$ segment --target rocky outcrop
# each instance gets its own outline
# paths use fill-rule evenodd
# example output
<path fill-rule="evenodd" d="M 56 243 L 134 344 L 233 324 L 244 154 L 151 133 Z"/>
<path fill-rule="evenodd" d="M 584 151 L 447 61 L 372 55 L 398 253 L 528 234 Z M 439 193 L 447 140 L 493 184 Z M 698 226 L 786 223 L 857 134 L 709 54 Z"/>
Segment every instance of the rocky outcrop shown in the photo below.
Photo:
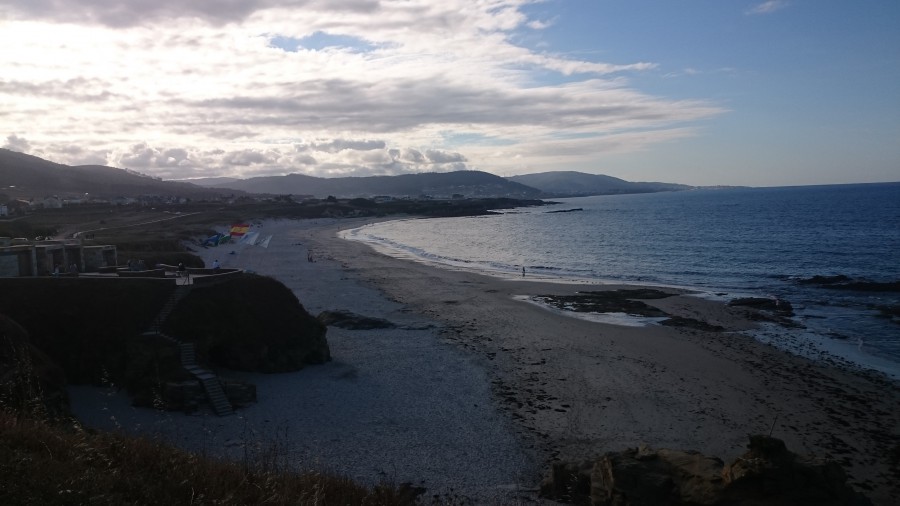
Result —
<path fill-rule="evenodd" d="M 900 280 L 895 281 L 881 282 L 862 279 L 853 279 L 845 275 L 825 276 L 817 275 L 810 278 L 800 279 L 796 282 L 800 284 L 813 285 L 823 288 L 842 290 L 868 292 L 900 292 Z"/>
<path fill-rule="evenodd" d="M 739 298 L 729 301 L 727 305 L 732 307 L 739 306 L 751 308 L 758 310 L 769 311 L 782 316 L 793 316 L 793 306 L 788 301 L 776 298 L 750 297 L 745 298 Z"/>
<path fill-rule="evenodd" d="M 161 409 L 170 409 L 179 410 L 184 409 L 178 395 L 172 399 L 167 395 L 167 383 L 188 381 L 194 377 L 183 368 L 178 351 L 172 342 L 158 335 L 142 334 L 126 340 L 123 375 L 121 379 L 130 395 L 135 406 L 154 407 Z M 118 383 L 119 378 L 110 378 L 111 383 Z"/>
<path fill-rule="evenodd" d="M 182 300 L 169 316 L 163 330 L 166 334 L 178 336 L 195 344 L 198 357 L 204 362 L 231 369 L 272 373 L 298 370 L 309 364 L 323 363 L 330 360 L 330 352 L 325 336 L 327 327 L 306 311 L 291 290 L 273 278 L 245 274 L 239 278 L 208 287 L 196 288 Z"/>
<path fill-rule="evenodd" d="M 385 319 L 365 316 L 356 314 L 346 310 L 331 310 L 322 312 L 316 317 L 322 324 L 346 329 L 355 330 L 389 329 L 396 328 L 395 324 Z"/>
<path fill-rule="evenodd" d="M 65 388 L 66 384 L 64 371 L 46 355 L 30 344 L 28 333 L 17 323 L 4 315 L 0 314 L 0 406 L 16 412 L 33 415 L 43 418 L 63 418 L 69 415 L 68 397 Z"/>
<path fill-rule="evenodd" d="M 765 436 L 751 436 L 748 452 L 726 466 L 717 458 L 705 456 L 696 452 L 660 449 L 654 450 L 644 447 L 606 454 L 597 460 L 578 463 L 556 463 L 540 488 L 543 496 L 568 502 L 598 506 L 719 506 L 730 505 L 753 506 L 773 505 L 782 506 L 818 505 L 827 506 L 862 506 L 872 504 L 846 483 L 847 478 L 840 466 L 834 462 L 810 457 L 802 457 L 788 451 L 781 440 Z"/>

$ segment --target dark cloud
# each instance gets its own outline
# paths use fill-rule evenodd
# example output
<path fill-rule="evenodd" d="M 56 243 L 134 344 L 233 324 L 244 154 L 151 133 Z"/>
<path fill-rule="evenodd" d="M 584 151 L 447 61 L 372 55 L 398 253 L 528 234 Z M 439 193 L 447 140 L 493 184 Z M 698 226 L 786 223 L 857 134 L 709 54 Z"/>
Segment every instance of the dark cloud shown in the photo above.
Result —
<path fill-rule="evenodd" d="M 345 12 L 372 13 L 379 8 L 379 0 L 213 0 L 194 1 L 172 0 L 134 1 L 110 0 L 14 0 L 1 7 L 0 12 L 12 18 L 23 17 L 64 22 L 84 22 L 116 27 L 128 27 L 181 18 L 200 19 L 214 25 L 222 25 L 233 22 L 240 22 L 255 12 L 273 7 L 302 8 L 312 8 L 316 6 Z"/>
<path fill-rule="evenodd" d="M 299 156 L 294 156 L 290 158 L 292 165 L 316 165 L 318 164 L 317 160 L 313 157 L 309 155 L 297 155 Z"/>
<path fill-rule="evenodd" d="M 12 134 L 6 137 L 6 142 L 3 146 L 3 148 L 18 152 L 24 153 L 28 153 L 31 148 L 31 144 L 24 138 L 20 137 L 15 134 Z"/>
<path fill-rule="evenodd" d="M 425 155 L 430 162 L 440 164 L 461 163 L 466 162 L 466 158 L 462 154 L 443 151 L 441 150 L 427 150 Z"/>
<path fill-rule="evenodd" d="M 406 150 L 404 157 L 404 159 L 412 162 L 418 164 L 422 164 L 427 163 L 426 157 L 420 151 L 411 148 Z"/>
<path fill-rule="evenodd" d="M 266 153 L 248 149 L 229 153 L 224 156 L 222 160 L 224 164 L 236 166 L 247 166 L 273 163 L 278 160 L 275 160 Z"/>
<path fill-rule="evenodd" d="M 385 141 L 373 141 L 365 140 L 361 141 L 355 140 L 336 139 L 330 142 L 313 144 L 310 148 L 320 151 L 331 153 L 336 153 L 345 150 L 369 151 L 385 148 Z"/>

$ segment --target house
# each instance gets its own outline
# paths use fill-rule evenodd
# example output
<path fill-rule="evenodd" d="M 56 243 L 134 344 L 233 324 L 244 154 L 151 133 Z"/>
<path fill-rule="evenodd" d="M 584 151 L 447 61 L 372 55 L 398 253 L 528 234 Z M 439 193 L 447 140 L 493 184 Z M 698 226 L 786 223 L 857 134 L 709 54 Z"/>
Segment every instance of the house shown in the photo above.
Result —
<path fill-rule="evenodd" d="M 48 197 L 43 200 L 42 204 L 45 209 L 59 209 L 63 207 L 63 202 L 60 198 L 56 196 L 51 196 L 53 197 Z"/>

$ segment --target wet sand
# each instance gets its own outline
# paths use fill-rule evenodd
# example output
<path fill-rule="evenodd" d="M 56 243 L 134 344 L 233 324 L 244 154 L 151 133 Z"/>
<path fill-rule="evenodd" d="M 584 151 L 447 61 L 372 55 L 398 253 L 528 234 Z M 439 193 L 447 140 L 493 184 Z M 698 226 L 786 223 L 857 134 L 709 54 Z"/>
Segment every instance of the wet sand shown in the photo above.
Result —
<path fill-rule="evenodd" d="M 479 498 L 532 497 L 542 468 L 555 459 L 580 459 L 639 445 L 695 450 L 729 460 L 743 452 L 748 433 L 772 433 L 796 452 L 831 457 L 843 463 L 853 482 L 878 504 L 889 505 L 900 493 L 900 387 L 884 378 L 788 355 L 740 333 L 755 326 L 743 310 L 685 294 L 646 302 L 671 314 L 723 327 L 721 332 L 662 326 L 630 327 L 579 320 L 516 299 L 523 296 L 621 288 L 613 285 L 590 286 L 552 283 L 528 278 L 507 280 L 390 258 L 363 244 L 336 238 L 337 231 L 363 225 L 361 220 L 267 221 L 259 232 L 275 235 L 268 249 L 228 246 L 200 251 L 209 265 L 217 257 L 224 267 L 241 267 L 276 277 L 292 289 L 310 313 L 341 309 L 398 322 L 400 330 L 351 331 L 329 327 L 328 338 L 336 361 L 287 375 L 243 375 L 259 385 L 259 402 L 230 420 L 206 416 L 161 415 L 118 405 L 88 389 L 75 391 L 76 411 L 89 425 L 110 426 L 103 416 L 113 410 L 122 429 L 162 433 L 167 422 L 182 444 L 213 449 L 242 442 L 240 428 L 250 426 L 262 436 L 277 435 L 277 427 L 288 427 L 297 454 L 366 481 L 383 477 L 425 486 L 431 494 L 456 494 Z"/>

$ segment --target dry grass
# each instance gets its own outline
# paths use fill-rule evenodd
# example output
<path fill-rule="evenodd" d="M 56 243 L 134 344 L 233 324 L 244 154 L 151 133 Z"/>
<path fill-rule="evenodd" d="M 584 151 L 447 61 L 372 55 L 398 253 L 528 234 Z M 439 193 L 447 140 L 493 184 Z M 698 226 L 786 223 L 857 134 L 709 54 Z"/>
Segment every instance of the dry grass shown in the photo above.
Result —
<path fill-rule="evenodd" d="M 0 413 L 0 503 L 28 505 L 73 504 L 117 505 L 128 504 L 255 504 L 286 505 L 402 505 L 415 503 L 414 493 L 402 488 L 383 486 L 369 488 L 358 485 L 347 479 L 314 472 L 294 473 L 284 470 L 272 456 L 253 462 L 238 463 L 213 460 L 172 448 L 158 441 L 130 438 L 108 433 L 94 434 L 77 426 L 59 427 L 5 410 Z"/>

